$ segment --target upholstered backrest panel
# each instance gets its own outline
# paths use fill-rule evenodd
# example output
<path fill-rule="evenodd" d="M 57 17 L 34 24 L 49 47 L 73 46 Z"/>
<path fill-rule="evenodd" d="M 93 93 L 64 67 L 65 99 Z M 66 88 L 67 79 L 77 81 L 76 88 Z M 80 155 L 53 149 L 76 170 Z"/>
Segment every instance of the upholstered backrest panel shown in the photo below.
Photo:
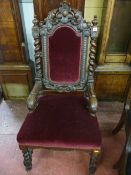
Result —
<path fill-rule="evenodd" d="M 63 25 L 59 27 L 48 37 L 48 69 L 49 77 L 51 81 L 61 84 L 69 84 L 78 82 L 80 79 L 80 72 L 81 56 L 82 38 L 81 33 L 76 32 L 73 28 L 67 25 Z"/>

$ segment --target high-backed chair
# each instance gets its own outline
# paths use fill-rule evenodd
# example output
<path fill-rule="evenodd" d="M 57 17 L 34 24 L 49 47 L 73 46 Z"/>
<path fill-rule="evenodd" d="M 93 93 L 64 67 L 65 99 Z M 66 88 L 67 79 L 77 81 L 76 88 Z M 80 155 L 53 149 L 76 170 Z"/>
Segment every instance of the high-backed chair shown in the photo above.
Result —
<path fill-rule="evenodd" d="M 97 27 L 97 17 L 95 16 L 92 24 L 88 23 L 84 20 L 80 11 L 71 8 L 69 4 L 64 1 L 58 9 L 50 11 L 47 18 L 43 22 L 39 22 L 35 16 L 34 20 L 33 33 L 35 49 L 36 79 L 34 87 L 27 100 L 27 104 L 30 111 L 27 116 L 17 136 L 18 143 L 20 148 L 23 152 L 24 159 L 24 163 L 26 170 L 30 170 L 32 167 L 32 153 L 34 148 L 40 148 L 79 149 L 85 151 L 89 151 L 91 157 L 90 162 L 89 174 L 93 175 L 96 169 L 96 163 L 101 150 L 101 136 L 96 116 L 97 106 L 97 101 L 94 89 L 94 80 L 95 58 L 96 49 Z M 89 37 L 91 38 L 91 44 L 89 56 L 88 67 L 87 66 L 87 52 Z M 49 89 L 54 91 L 49 91 Z"/>

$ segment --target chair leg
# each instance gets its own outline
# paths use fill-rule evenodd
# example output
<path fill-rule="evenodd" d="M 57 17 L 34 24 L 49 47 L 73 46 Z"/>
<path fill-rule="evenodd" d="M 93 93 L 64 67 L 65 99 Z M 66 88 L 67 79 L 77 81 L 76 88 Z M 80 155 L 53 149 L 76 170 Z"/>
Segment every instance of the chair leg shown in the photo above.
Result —
<path fill-rule="evenodd" d="M 90 154 L 90 158 L 89 171 L 89 175 L 94 175 L 96 170 L 98 160 L 100 156 L 100 150 L 93 150 Z"/>
<path fill-rule="evenodd" d="M 125 110 L 123 110 L 122 115 L 116 127 L 115 126 L 115 130 L 114 128 L 112 132 L 114 135 L 116 134 L 120 131 L 123 126 L 125 122 Z"/>
<path fill-rule="evenodd" d="M 29 148 L 26 148 L 22 150 L 24 159 L 23 163 L 25 167 L 26 171 L 28 171 L 32 169 L 32 156 L 33 150 Z"/>

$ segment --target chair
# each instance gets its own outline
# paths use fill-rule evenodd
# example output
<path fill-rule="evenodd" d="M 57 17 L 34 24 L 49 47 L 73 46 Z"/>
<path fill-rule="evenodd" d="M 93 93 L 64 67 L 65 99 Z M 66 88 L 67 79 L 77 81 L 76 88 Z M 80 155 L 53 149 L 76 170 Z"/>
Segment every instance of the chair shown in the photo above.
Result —
<path fill-rule="evenodd" d="M 113 131 L 113 134 L 117 134 L 124 125 L 125 127 L 126 139 L 124 147 L 120 157 L 116 164 L 115 163 L 114 168 L 118 170 L 119 174 L 120 175 L 130 175 L 131 173 L 131 165 L 130 167 L 131 163 L 131 84 L 129 84 L 129 86 L 127 88 L 126 100 L 125 101 L 123 111 L 120 119 L 117 125 Z M 130 74 L 129 81 L 131 81 L 131 76 Z"/>
<path fill-rule="evenodd" d="M 17 139 L 19 146 L 23 153 L 24 159 L 24 163 L 26 170 L 30 170 L 32 167 L 32 157 L 33 149 L 38 148 L 46 148 L 69 149 L 71 150 L 76 149 L 90 152 L 90 160 L 89 175 L 94 175 L 96 168 L 96 164 L 101 151 L 101 136 L 96 116 L 97 106 L 97 101 L 94 89 L 94 75 L 97 31 L 97 17 L 95 16 L 92 24 L 88 23 L 84 20 L 80 11 L 71 8 L 69 4 L 65 1 L 60 4 L 59 8 L 49 12 L 48 17 L 43 21 L 39 22 L 35 16 L 33 23 L 33 35 L 35 42 L 34 44 L 35 48 L 36 80 L 33 88 L 27 100 L 27 104 L 30 111 L 27 116 L 17 136 Z M 87 51 L 89 35 L 91 38 L 91 45 L 90 49 L 88 69 L 86 71 L 87 59 Z"/>

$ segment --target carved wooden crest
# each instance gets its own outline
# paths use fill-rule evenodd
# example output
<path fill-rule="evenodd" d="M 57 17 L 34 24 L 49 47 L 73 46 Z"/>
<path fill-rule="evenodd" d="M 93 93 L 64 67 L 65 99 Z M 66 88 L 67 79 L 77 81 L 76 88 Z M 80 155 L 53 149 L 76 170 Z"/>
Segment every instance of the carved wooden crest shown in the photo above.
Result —
<path fill-rule="evenodd" d="M 52 30 L 54 27 L 54 26 L 62 24 L 66 24 L 70 25 L 76 29 L 81 32 L 82 31 L 86 31 L 85 34 L 89 35 L 90 33 L 90 28 L 91 24 L 86 22 L 83 18 L 82 15 L 83 14 L 79 11 L 71 8 L 69 4 L 65 2 L 61 3 L 60 2 L 60 7 L 57 9 L 55 9 L 49 12 L 48 17 L 43 21 L 45 22 L 41 22 L 41 26 L 43 26 L 41 32 L 42 35 L 42 31 L 45 32 L 43 29 L 47 30 L 48 31 Z M 45 24 L 44 26 L 42 25 Z"/>

